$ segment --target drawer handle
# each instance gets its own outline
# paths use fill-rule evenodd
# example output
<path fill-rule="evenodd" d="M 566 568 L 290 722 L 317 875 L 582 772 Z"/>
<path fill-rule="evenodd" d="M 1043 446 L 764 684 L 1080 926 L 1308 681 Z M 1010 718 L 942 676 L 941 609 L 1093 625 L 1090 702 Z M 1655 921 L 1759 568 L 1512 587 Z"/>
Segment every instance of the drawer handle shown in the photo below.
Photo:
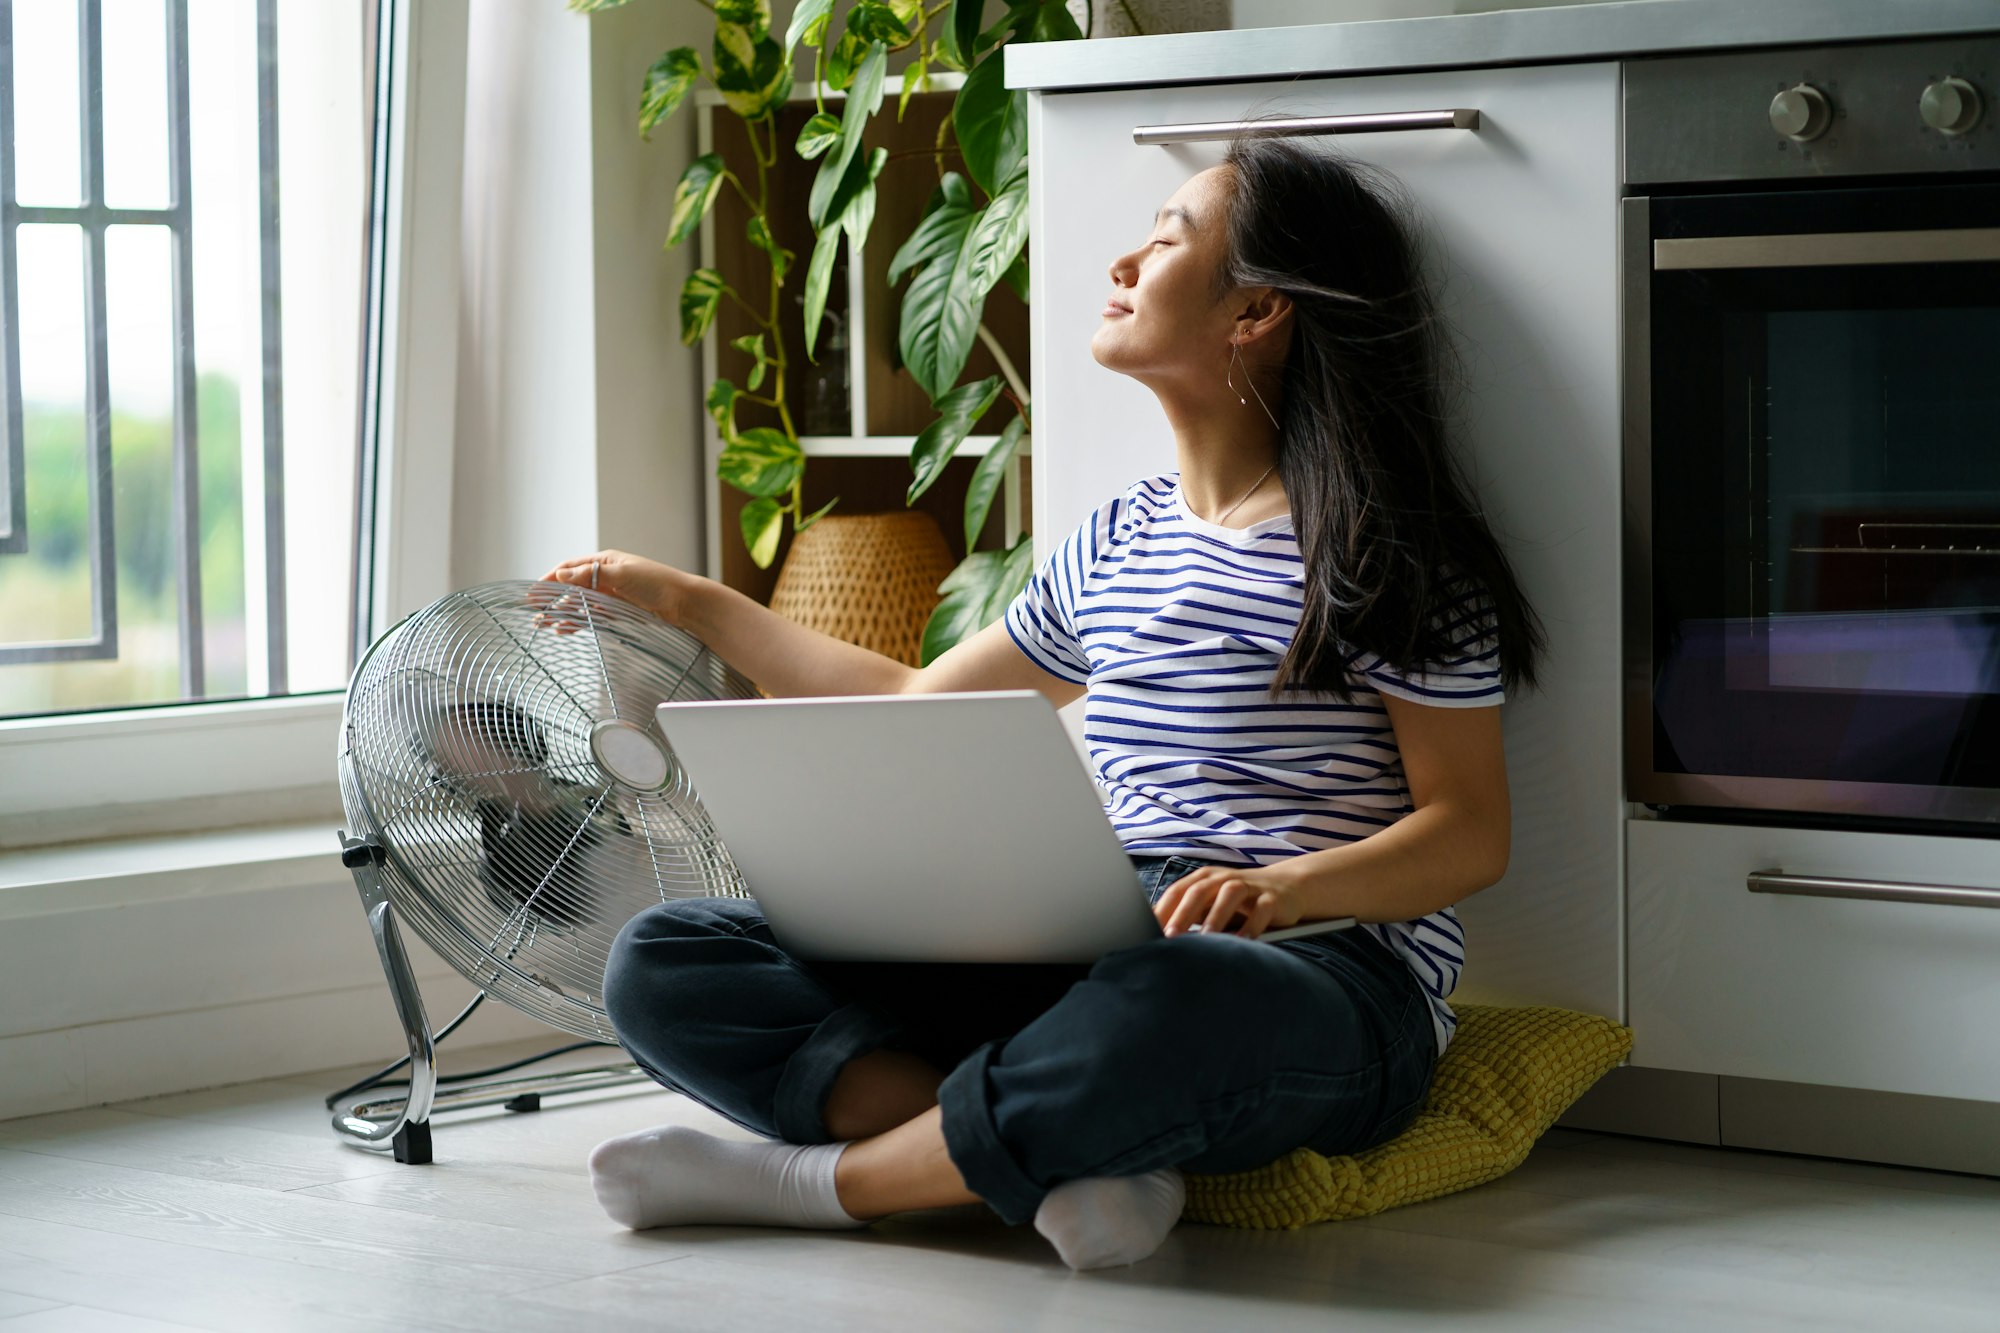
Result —
<path fill-rule="evenodd" d="M 1134 144 L 1153 145 L 1226 140 L 1242 137 L 1280 137 L 1441 129 L 1478 130 L 1480 123 L 1479 110 L 1463 108 L 1431 111 L 1356 114 L 1171 125 L 1147 125 L 1133 128 Z"/>
<path fill-rule="evenodd" d="M 2000 907 L 2000 888 L 1902 883 L 1789 874 L 1777 869 L 1750 872 L 1745 885 L 1750 892 L 1898 902 L 1969 906 Z"/>
<path fill-rule="evenodd" d="M 1936 230 L 1667 238 L 1654 241 L 1655 271 L 1986 262 L 2000 259 L 2000 228 L 1965 228 Z"/>

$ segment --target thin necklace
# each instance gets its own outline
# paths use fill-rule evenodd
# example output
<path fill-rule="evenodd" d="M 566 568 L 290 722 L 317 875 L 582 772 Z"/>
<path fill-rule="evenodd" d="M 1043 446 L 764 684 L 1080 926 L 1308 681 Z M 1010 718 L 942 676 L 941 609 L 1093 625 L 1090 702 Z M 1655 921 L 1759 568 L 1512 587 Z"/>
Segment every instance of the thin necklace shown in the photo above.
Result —
<path fill-rule="evenodd" d="M 1262 484 L 1275 469 L 1275 463 L 1263 473 L 1249 490 L 1238 501 L 1222 514 L 1212 521 L 1216 526 L 1222 526 L 1230 515 L 1246 501 Z"/>

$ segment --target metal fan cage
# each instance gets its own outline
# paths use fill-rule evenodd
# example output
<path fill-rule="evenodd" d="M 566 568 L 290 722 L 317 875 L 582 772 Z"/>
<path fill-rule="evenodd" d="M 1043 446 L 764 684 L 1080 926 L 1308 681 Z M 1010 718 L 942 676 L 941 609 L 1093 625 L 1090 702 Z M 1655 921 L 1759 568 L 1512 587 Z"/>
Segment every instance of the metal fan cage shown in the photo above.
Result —
<path fill-rule="evenodd" d="M 387 897 L 416 933 L 474 985 L 557 1028 L 600 1041 L 614 1041 L 600 993 L 607 951 L 618 930 L 641 909 L 675 897 L 745 894 L 741 878 L 654 720 L 654 705 L 673 700 L 758 697 L 755 687 L 691 636 L 631 603 L 585 589 L 500 581 L 448 595 L 401 623 L 374 646 L 350 685 L 341 732 L 340 772 L 344 807 L 356 834 L 382 844 Z"/>

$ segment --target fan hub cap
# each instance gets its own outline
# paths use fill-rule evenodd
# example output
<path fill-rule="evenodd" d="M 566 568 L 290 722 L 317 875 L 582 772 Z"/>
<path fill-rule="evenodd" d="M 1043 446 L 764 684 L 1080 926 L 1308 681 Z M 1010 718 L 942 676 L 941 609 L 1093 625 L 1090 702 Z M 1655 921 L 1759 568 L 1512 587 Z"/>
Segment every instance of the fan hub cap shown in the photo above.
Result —
<path fill-rule="evenodd" d="M 607 776 L 626 787 L 638 792 L 657 792 L 668 786 L 675 766 L 666 749 L 654 735 L 630 722 L 614 719 L 600 722 L 591 730 L 590 747 L 595 761 Z"/>

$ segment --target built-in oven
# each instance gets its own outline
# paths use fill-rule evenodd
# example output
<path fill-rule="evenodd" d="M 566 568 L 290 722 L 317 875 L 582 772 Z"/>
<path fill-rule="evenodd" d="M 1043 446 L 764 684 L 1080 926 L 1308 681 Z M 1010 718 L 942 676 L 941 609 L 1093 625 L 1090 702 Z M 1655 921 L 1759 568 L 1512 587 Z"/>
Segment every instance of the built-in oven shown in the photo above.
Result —
<path fill-rule="evenodd" d="M 2000 89 L 2000 41 L 1970 39 L 1631 62 L 1626 83 L 1625 321 L 1628 797 L 1670 813 L 1958 825 L 2000 834 L 2000 133 L 1990 101 Z"/>

